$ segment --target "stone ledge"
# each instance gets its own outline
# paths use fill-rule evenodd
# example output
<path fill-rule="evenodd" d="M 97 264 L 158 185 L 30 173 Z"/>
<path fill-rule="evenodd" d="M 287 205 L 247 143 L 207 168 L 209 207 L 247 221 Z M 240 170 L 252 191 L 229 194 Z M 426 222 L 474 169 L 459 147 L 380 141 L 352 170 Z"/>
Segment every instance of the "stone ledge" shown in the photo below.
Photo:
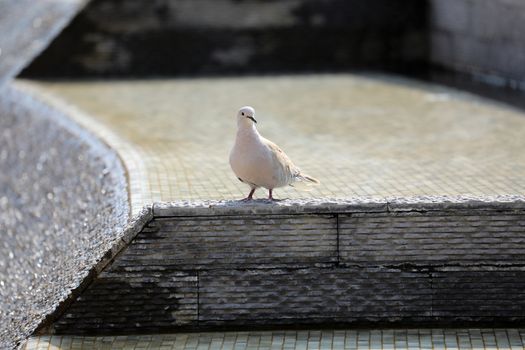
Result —
<path fill-rule="evenodd" d="M 164 203 L 154 203 L 152 208 L 154 217 L 210 216 L 221 215 L 247 215 L 258 214 L 262 215 L 275 214 L 339 213 L 350 212 L 354 213 L 365 212 L 421 211 L 476 209 L 485 210 L 514 209 L 525 209 L 525 196 L 517 195 L 510 195 L 506 196 L 488 196 L 484 197 L 466 196 L 455 197 L 439 196 L 405 197 L 377 198 L 358 197 L 346 199 L 332 199 L 328 198 L 316 199 L 271 201 L 265 200 L 256 200 L 249 202 L 245 202 L 237 200 L 229 201 L 183 201 Z"/>
<path fill-rule="evenodd" d="M 398 199 L 382 202 L 359 199 L 342 201 L 320 200 L 316 201 L 190 202 L 155 204 L 141 222 L 142 230 L 128 233 L 126 247 L 113 257 L 88 287 L 51 326 L 47 331 L 65 334 L 110 334 L 132 332 L 163 332 L 179 329 L 204 329 L 222 327 L 328 324 L 367 325 L 382 323 L 393 325 L 433 325 L 460 322 L 474 324 L 496 322 L 525 323 L 523 297 L 525 272 L 523 234 L 525 230 L 525 203 L 518 195 L 492 202 L 487 198 L 449 198 L 445 201 Z"/>

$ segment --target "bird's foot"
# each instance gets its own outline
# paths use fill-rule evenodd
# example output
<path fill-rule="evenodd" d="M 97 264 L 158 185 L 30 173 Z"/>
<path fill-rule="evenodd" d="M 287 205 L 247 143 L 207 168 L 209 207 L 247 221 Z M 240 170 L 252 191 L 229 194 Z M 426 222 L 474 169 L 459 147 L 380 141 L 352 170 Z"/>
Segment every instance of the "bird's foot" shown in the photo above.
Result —
<path fill-rule="evenodd" d="M 255 189 L 252 189 L 246 198 L 245 198 L 240 201 L 245 202 L 252 201 L 253 199 L 253 195 L 255 191 Z"/>

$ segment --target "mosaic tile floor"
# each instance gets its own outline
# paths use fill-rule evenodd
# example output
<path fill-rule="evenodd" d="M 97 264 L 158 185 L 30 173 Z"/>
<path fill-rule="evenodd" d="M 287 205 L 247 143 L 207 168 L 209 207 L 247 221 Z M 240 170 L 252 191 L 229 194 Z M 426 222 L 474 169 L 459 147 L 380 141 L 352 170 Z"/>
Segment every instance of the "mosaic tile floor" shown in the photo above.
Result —
<path fill-rule="evenodd" d="M 502 105 L 492 104 L 467 94 L 436 86 L 383 76 L 329 75 L 238 78 L 142 80 L 91 82 L 19 82 L 19 86 L 38 90 L 41 95 L 62 108 L 77 111 L 76 119 L 119 151 L 129 171 L 133 211 L 137 212 L 143 205 L 158 201 L 243 198 L 248 189 L 236 179 L 229 166 L 228 155 L 235 137 L 237 108 L 244 105 L 254 105 L 260 133 L 279 144 L 295 163 L 307 173 L 321 180 L 322 184 L 311 192 L 300 192 L 292 188 L 275 190 L 276 198 L 346 198 L 359 196 L 382 199 L 386 197 L 523 195 L 525 191 L 525 114 Z M 259 190 L 255 196 L 266 197 L 266 191 Z"/>
<path fill-rule="evenodd" d="M 461 349 L 490 350 L 521 350 L 525 348 L 525 329 L 409 329 L 407 330 L 343 330 L 297 331 L 241 332 L 217 333 L 187 333 L 141 336 L 80 337 L 76 336 L 45 336 L 30 338 L 23 349 L 27 350 L 46 349 L 60 349 L 64 350 L 83 349 L 128 349 L 225 350 L 298 350 L 345 349 L 350 350 L 369 349 L 398 350 L 402 349 L 445 350 Z"/>

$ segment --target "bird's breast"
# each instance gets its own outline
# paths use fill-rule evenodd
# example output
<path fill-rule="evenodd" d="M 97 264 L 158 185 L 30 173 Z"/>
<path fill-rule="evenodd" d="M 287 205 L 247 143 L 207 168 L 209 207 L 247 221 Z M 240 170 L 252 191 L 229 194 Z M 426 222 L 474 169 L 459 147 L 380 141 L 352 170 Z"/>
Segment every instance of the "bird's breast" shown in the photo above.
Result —
<path fill-rule="evenodd" d="M 244 140 L 237 140 L 230 154 L 230 164 L 236 176 L 242 179 L 246 182 L 254 184 L 261 187 L 274 188 L 276 184 L 276 180 L 274 174 L 271 155 L 266 146 L 256 140 Z"/>

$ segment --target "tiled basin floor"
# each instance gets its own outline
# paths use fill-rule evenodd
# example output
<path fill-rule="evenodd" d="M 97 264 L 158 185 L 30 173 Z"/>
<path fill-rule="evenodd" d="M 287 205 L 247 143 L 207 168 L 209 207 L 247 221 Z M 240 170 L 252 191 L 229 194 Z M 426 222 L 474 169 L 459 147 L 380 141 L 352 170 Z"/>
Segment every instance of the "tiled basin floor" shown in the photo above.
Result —
<path fill-rule="evenodd" d="M 410 329 L 406 330 L 333 330 L 311 331 L 277 331 L 255 332 L 201 333 L 187 333 L 156 335 L 136 336 L 83 337 L 77 336 L 45 336 L 30 338 L 23 349 L 27 350 L 46 349 L 60 349 L 64 350 L 83 349 L 112 349 L 211 350 L 285 350 L 346 349 L 350 350 L 369 349 L 396 349 L 451 350 L 455 349 L 496 350 L 523 350 L 525 345 L 525 329 Z"/>
<path fill-rule="evenodd" d="M 446 88 L 387 76 L 342 74 L 266 77 L 64 82 L 19 82 L 20 87 L 30 88 L 62 108 L 68 108 L 80 123 L 102 138 L 120 153 L 129 171 L 132 204 L 135 212 L 147 203 L 184 200 L 233 199 L 245 197 L 248 189 L 236 179 L 229 166 L 228 155 L 235 137 L 237 109 L 244 105 L 254 105 L 260 133 L 274 141 L 307 173 L 321 180 L 322 184 L 311 192 L 301 192 L 292 188 L 278 189 L 274 194 L 280 198 L 341 198 L 364 197 L 369 198 L 444 196 L 490 196 L 523 195 L 525 191 L 525 115 L 519 111 Z M 259 197 L 267 196 L 265 191 L 259 190 Z"/>

